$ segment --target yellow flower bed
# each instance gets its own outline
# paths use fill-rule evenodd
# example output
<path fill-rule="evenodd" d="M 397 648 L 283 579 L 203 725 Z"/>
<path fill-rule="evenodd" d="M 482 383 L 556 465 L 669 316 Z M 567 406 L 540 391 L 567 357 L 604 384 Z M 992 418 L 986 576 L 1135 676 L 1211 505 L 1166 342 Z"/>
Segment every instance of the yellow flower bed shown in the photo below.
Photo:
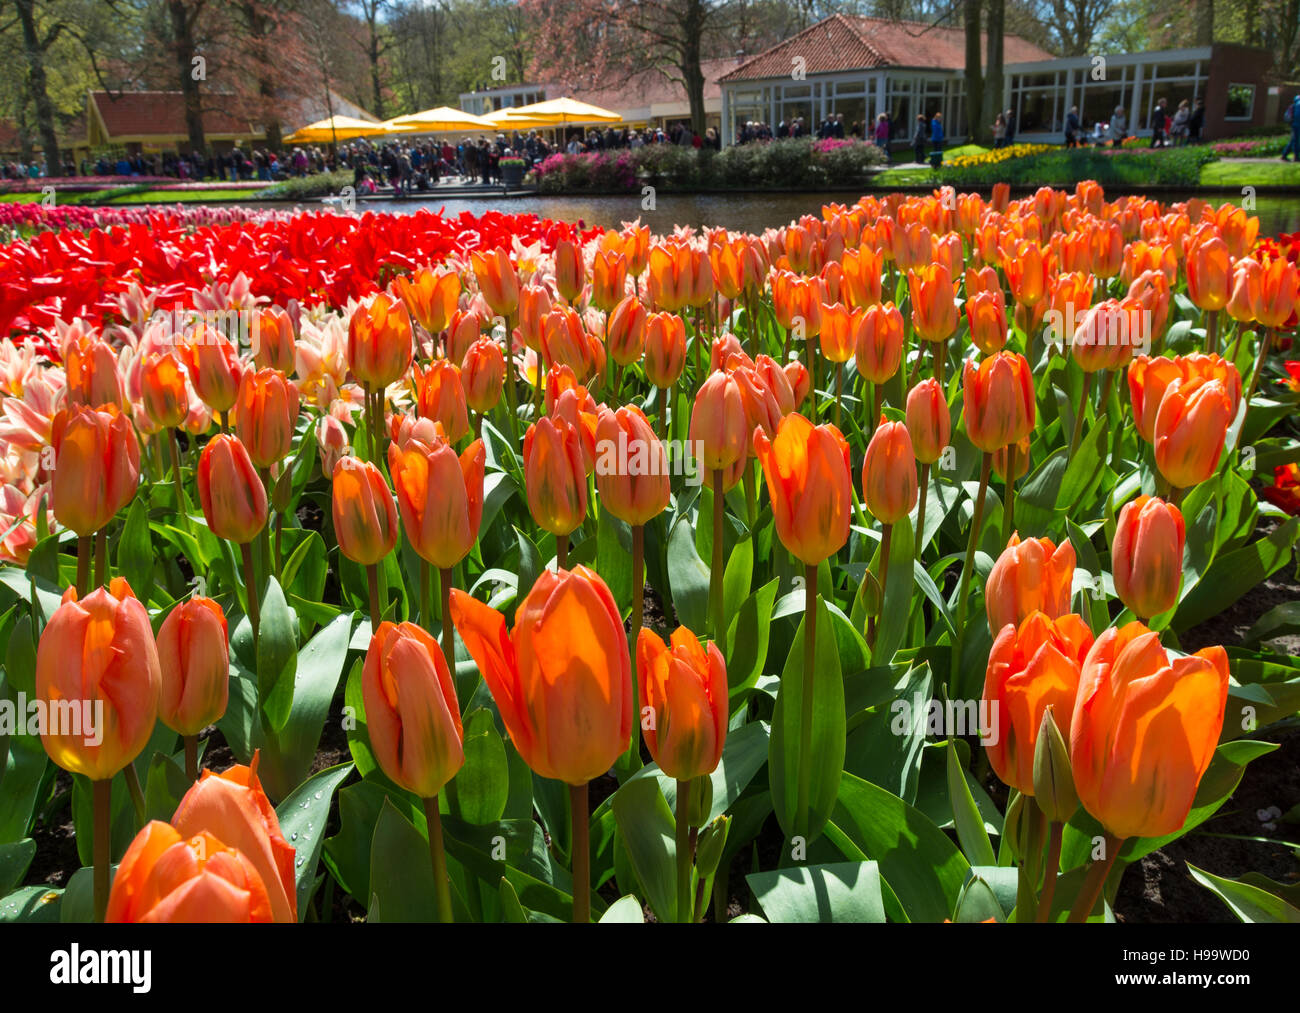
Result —
<path fill-rule="evenodd" d="M 1000 163 L 1011 159 L 1040 154 L 1057 149 L 1055 145 L 1043 144 L 1016 144 L 1005 147 L 990 150 L 982 154 L 957 157 L 947 162 L 948 167 L 962 168 L 974 166 Z"/>

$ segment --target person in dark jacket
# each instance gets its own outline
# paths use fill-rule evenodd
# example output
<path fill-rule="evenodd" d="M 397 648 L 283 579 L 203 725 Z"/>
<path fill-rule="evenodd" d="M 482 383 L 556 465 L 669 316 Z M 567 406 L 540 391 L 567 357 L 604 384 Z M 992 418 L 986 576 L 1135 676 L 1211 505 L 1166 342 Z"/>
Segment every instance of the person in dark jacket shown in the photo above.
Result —
<path fill-rule="evenodd" d="M 1079 136 L 1081 124 L 1077 106 L 1071 106 L 1065 121 L 1065 144 L 1067 148 L 1074 148 L 1079 146 Z"/>
<path fill-rule="evenodd" d="M 929 130 L 924 114 L 918 114 L 913 136 L 914 160 L 922 164 L 925 160 L 925 149 Z"/>
<path fill-rule="evenodd" d="M 1205 104 L 1203 98 L 1198 98 L 1193 111 L 1188 120 L 1188 143 L 1199 143 L 1204 128 L 1205 116 Z"/>

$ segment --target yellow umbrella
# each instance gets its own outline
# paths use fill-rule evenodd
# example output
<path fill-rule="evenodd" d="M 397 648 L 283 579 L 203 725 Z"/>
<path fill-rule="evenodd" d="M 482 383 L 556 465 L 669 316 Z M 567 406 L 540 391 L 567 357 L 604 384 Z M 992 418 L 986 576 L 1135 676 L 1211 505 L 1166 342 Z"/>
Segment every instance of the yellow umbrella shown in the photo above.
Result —
<path fill-rule="evenodd" d="M 332 117 L 320 120 L 305 126 L 284 138 L 286 143 L 327 142 L 384 134 L 389 132 L 384 124 L 338 114 Z"/>
<path fill-rule="evenodd" d="M 516 108 L 512 111 L 518 114 L 557 123 L 610 122 L 621 122 L 623 118 L 619 113 L 567 97 L 563 97 Z"/>
<path fill-rule="evenodd" d="M 383 124 L 392 132 L 458 132 L 489 129 L 496 129 L 496 125 L 490 120 L 450 107 L 442 106 L 403 116 L 396 117 Z"/>
<path fill-rule="evenodd" d="M 559 121 L 552 118 L 536 117 L 521 113 L 515 108 L 505 108 L 486 114 L 482 118 L 495 130 L 526 130 L 536 128 L 547 128 L 555 126 Z"/>

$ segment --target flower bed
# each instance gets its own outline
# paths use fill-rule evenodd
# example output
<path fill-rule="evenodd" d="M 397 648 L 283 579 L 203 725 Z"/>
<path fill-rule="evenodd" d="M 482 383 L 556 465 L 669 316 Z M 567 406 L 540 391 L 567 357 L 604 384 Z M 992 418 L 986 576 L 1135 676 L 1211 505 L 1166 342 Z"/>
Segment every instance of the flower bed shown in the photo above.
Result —
<path fill-rule="evenodd" d="M 1092 181 L 1069 192 L 868 196 L 762 234 L 586 230 L 529 216 L 259 214 L 223 221 L 161 211 L 80 228 L 70 209 L 35 209 L 61 228 L 0 246 L 0 623 L 7 644 L 1 702 L 39 702 L 6 730 L 0 816 L 5 921 L 550 921 L 1009 921 L 1110 921 L 1144 860 L 1232 817 L 1231 798 L 1300 711 L 1300 658 L 1269 646 L 1294 625 L 1288 600 L 1226 644 L 1205 625 L 1270 580 L 1289 580 L 1300 518 L 1289 516 L 1300 443 L 1288 350 L 1300 293 L 1295 236 L 1257 242 L 1258 222 L 1238 208 L 1107 197 Z M 1300 918 L 1288 885 L 1206 863 L 1180 880 L 1259 921 Z"/>

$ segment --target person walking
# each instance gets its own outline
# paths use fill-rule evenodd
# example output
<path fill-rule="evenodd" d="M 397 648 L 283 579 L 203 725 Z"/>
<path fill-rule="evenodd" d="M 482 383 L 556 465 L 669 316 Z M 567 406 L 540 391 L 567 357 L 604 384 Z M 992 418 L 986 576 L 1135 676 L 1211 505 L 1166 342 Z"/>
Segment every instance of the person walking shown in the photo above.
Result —
<path fill-rule="evenodd" d="M 1188 123 L 1191 113 L 1188 99 L 1182 99 L 1172 119 L 1169 134 L 1170 143 L 1176 146 L 1181 146 L 1186 143 L 1188 128 Z"/>
<path fill-rule="evenodd" d="M 1194 109 L 1188 121 L 1188 137 L 1189 143 L 1199 143 L 1204 129 L 1205 113 L 1205 104 L 1203 98 L 1197 98 Z"/>
<path fill-rule="evenodd" d="M 1149 127 L 1152 131 L 1151 148 L 1164 147 L 1167 143 L 1166 123 L 1167 117 L 1167 100 L 1161 96 L 1152 111 L 1149 121 Z"/>
<path fill-rule="evenodd" d="M 1284 119 L 1288 121 L 1290 126 L 1290 140 L 1282 155 L 1282 160 L 1287 161 L 1289 154 L 1294 156 L 1294 160 L 1300 161 L 1300 94 L 1296 94 L 1284 114 Z"/>
<path fill-rule="evenodd" d="M 1112 148 L 1120 148 L 1127 132 L 1127 122 L 1124 106 L 1117 106 L 1112 115 L 1108 129 L 1108 135 Z"/>
<path fill-rule="evenodd" d="M 918 114 L 912 140 L 914 153 L 914 161 L 918 163 L 925 163 L 925 150 L 929 129 L 924 114 Z"/>
<path fill-rule="evenodd" d="M 993 148 L 997 149 L 1005 147 L 1006 143 L 1006 121 L 1004 115 L 999 113 L 996 117 L 992 127 Z"/>
<path fill-rule="evenodd" d="M 932 164 L 937 164 L 941 159 L 945 136 L 941 112 L 936 112 L 930 121 L 931 143 L 931 158 Z"/>
<path fill-rule="evenodd" d="M 878 115 L 874 131 L 876 145 L 888 152 L 890 136 L 890 126 L 888 113 L 882 112 Z"/>
<path fill-rule="evenodd" d="M 1077 105 L 1070 108 L 1065 121 L 1065 147 L 1070 148 L 1075 148 L 1079 146 L 1079 135 L 1081 124 Z"/>

